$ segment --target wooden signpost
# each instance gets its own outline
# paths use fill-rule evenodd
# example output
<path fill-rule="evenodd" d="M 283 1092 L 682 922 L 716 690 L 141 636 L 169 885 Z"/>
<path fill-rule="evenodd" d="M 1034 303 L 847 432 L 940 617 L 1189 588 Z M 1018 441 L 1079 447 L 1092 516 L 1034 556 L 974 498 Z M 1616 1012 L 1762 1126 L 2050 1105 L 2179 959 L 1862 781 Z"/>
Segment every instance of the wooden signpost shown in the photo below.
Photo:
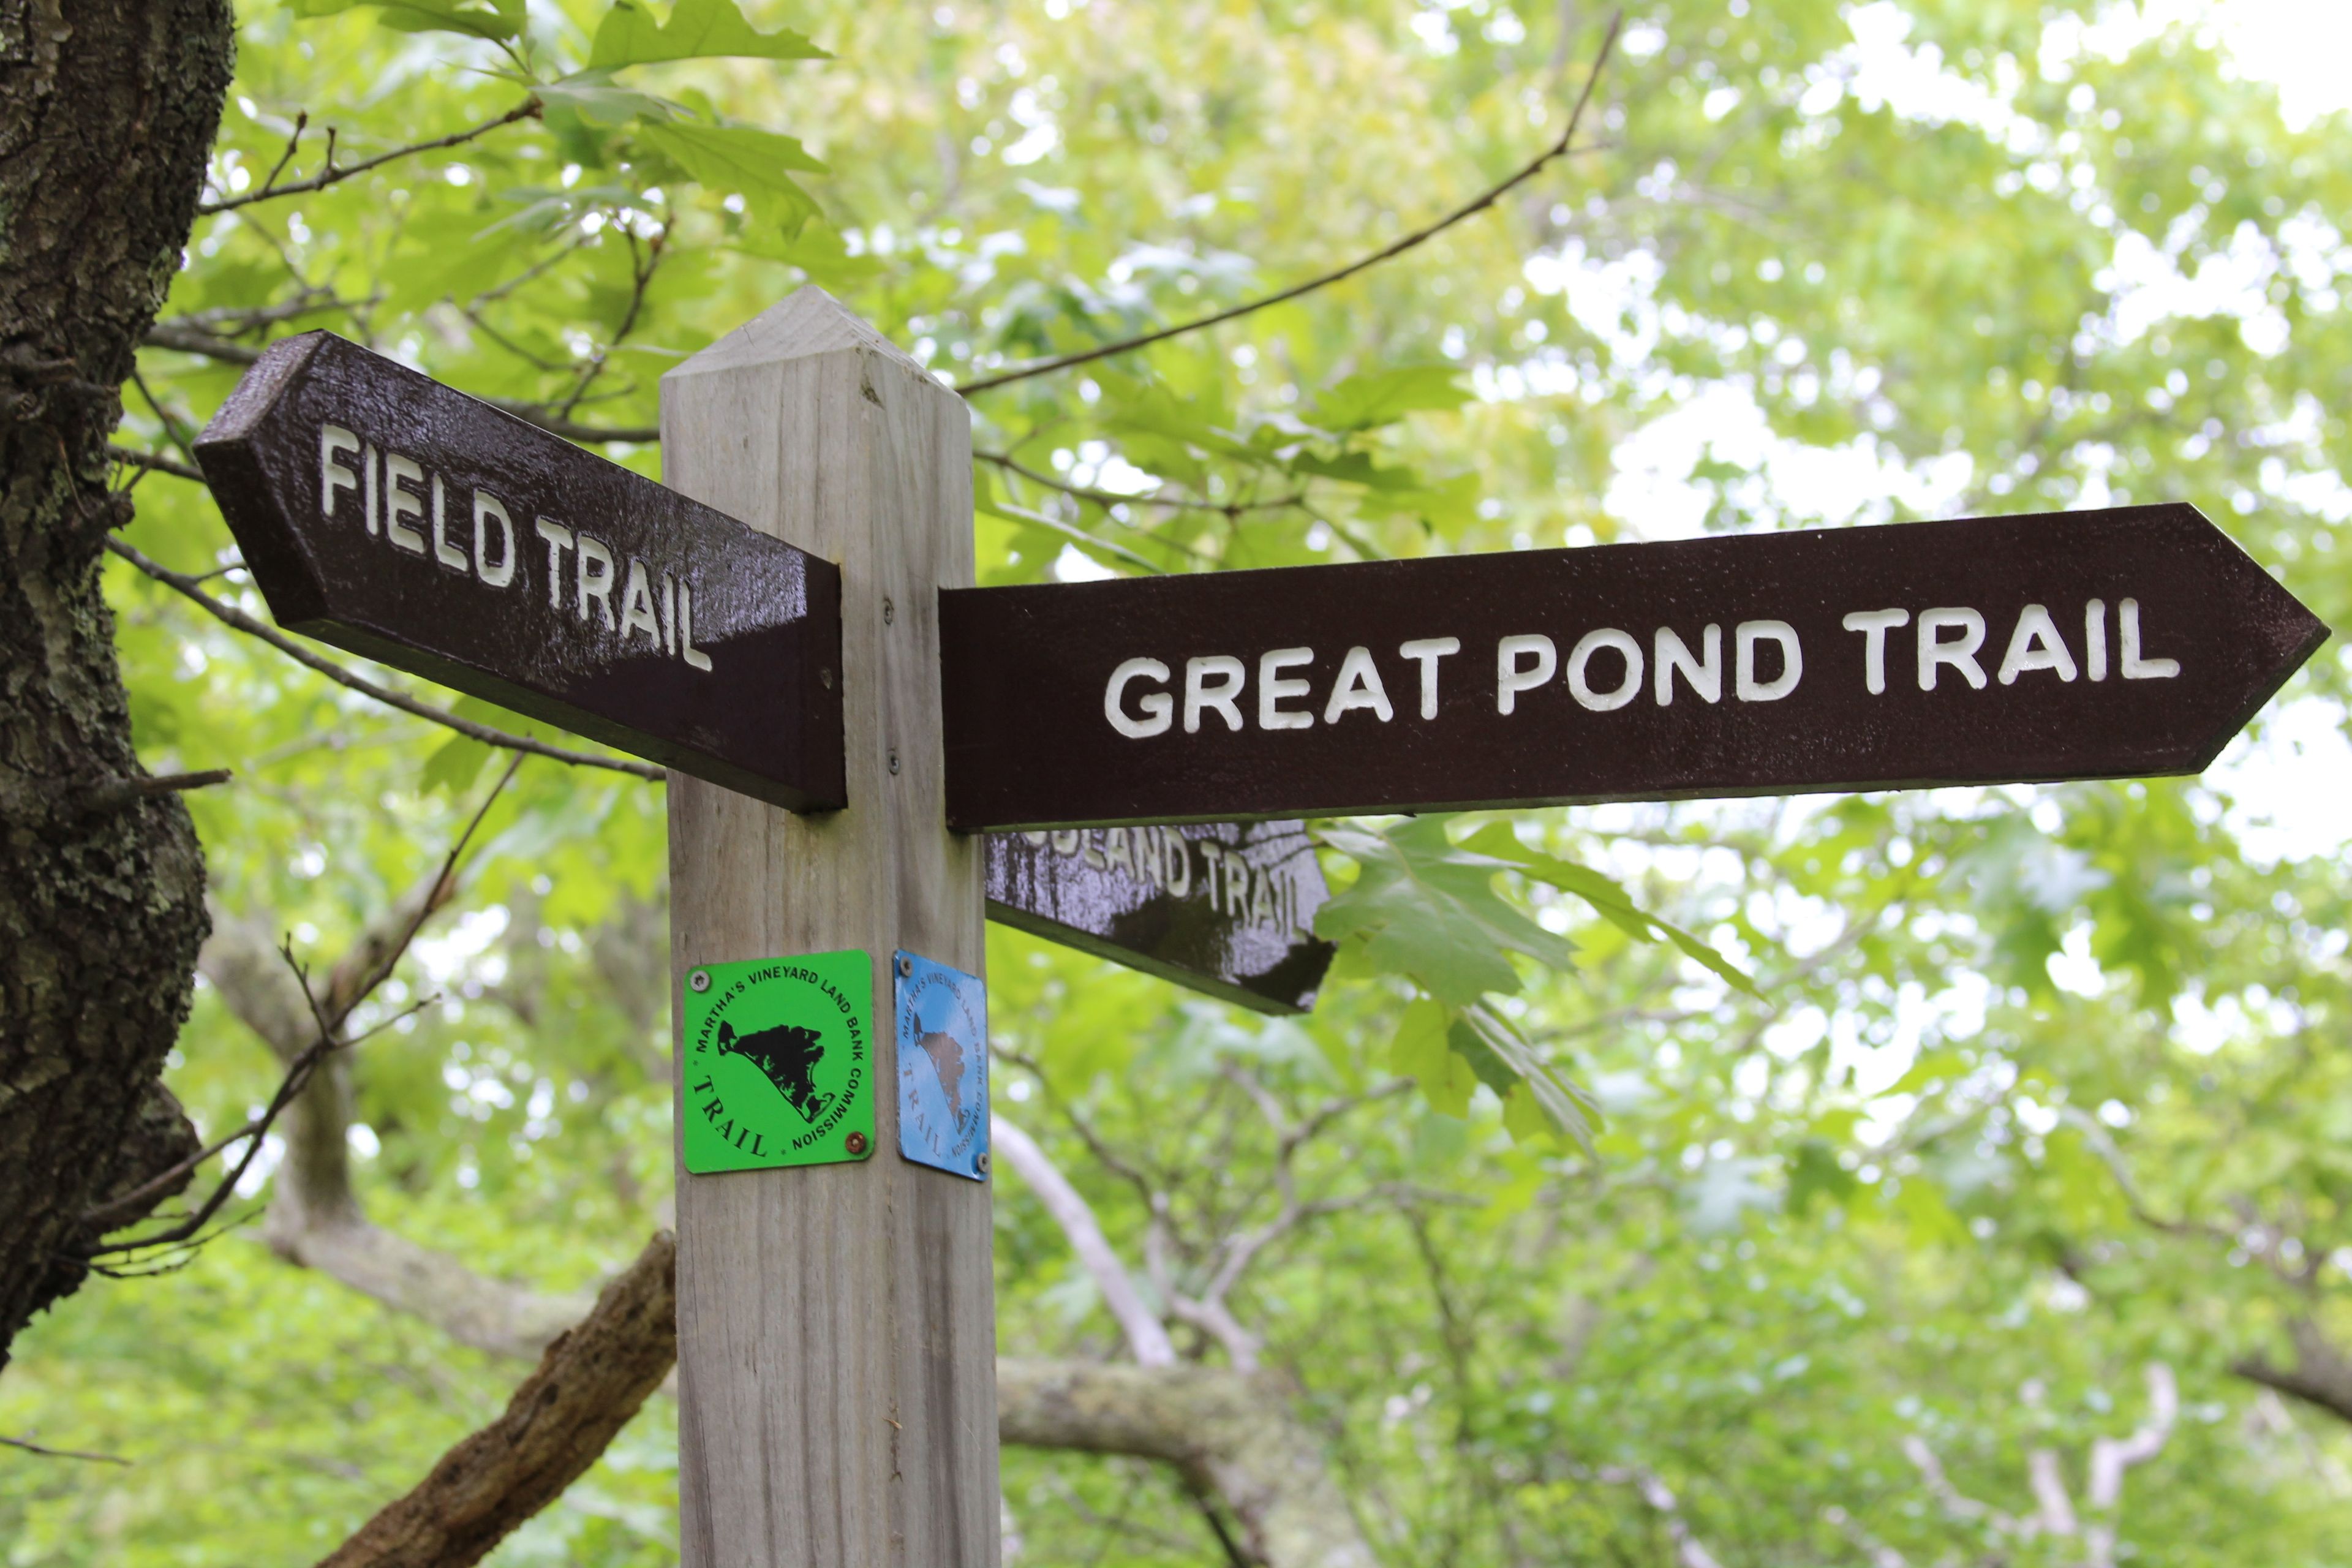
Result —
<path fill-rule="evenodd" d="M 681 1560 L 691 1568 L 964 1568 L 998 1557 L 982 913 L 1267 1012 L 1308 1008 L 1332 952 L 1311 931 L 1326 889 L 1299 816 L 2185 773 L 2202 767 L 2328 632 L 2191 507 L 2170 506 L 1541 552 L 983 590 L 972 583 L 970 419 L 959 397 L 813 288 L 691 358 L 663 379 L 665 489 L 325 333 L 274 344 L 207 428 L 197 453 L 279 622 L 670 765 L 673 961 L 677 994 Z"/>

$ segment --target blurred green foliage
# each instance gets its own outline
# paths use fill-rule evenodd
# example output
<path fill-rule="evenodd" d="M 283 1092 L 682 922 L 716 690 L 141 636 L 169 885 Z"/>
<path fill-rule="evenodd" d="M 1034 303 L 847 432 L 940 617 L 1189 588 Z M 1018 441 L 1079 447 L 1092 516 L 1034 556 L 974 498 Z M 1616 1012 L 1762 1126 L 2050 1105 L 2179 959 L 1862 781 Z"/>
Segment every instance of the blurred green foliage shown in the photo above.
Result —
<path fill-rule="evenodd" d="M 1376 1547 L 1394 1563 L 1673 1563 L 1671 1522 L 1624 1476 L 1664 1481 L 1689 1532 L 1724 1563 L 2081 1562 L 2079 1542 L 2003 1538 L 1942 1506 L 1903 1447 L 1924 1442 L 1961 1494 L 2029 1515 L 2029 1455 L 2050 1449 L 2081 1501 L 2088 1447 L 2143 1420 L 2149 1363 L 2178 1372 L 2184 1407 L 2163 1452 L 2126 1478 L 2120 1537 L 2134 1563 L 2324 1564 L 2352 1537 L 2352 1448 L 2342 1426 L 2231 1375 L 2305 1318 L 2352 1347 L 2352 1083 L 2342 847 L 2254 855 L 2218 781 L 1629 808 L 1329 826 L 1340 967 L 1314 1016 L 1268 1022 L 1001 931 L 989 960 L 1003 1110 L 1061 1161 L 1134 1265 L 1156 1218 L 1171 1278 L 1195 1289 L 1233 1237 L 1279 1214 L 1279 1128 L 1365 1094 L 1297 1148 L 1290 1180 L 1318 1213 L 1264 1253 L 1232 1303 L 1300 1394 Z M 976 396 L 982 580 L 1229 568 L 2158 499 L 2196 501 L 2334 625 L 2352 619 L 2342 500 L 2352 375 L 2342 121 L 2291 126 L 2200 23 L 2064 3 L 1660 0 L 1634 5 L 1580 148 L 1490 213 L 1349 282 L 1210 331 Z M 527 111 L 478 136 L 200 219 L 166 316 L 235 346 L 328 326 L 468 390 L 614 430 L 652 425 L 661 371 L 810 280 L 960 383 L 1233 304 L 1379 247 L 1503 178 L 1558 135 L 1604 20 L 1588 8 L 1307 0 L 951 0 L 926 6 L 616 0 L 253 0 L 212 180 L 223 203 L 341 166 Z M 492 1274 L 576 1289 L 625 1261 L 668 1210 L 664 811 L 657 785 L 533 760 L 493 808 L 465 896 L 373 1005 L 432 1005 L 361 1048 L 355 1143 L 371 1214 Z M 243 1227 L 163 1278 L 90 1286 L 24 1339 L 0 1388 L 0 1432 L 131 1458 L 127 1468 L 0 1452 L 0 1552 L 9 1566 L 289 1563 L 314 1559 L 499 1405 L 519 1373 L 274 1257 Z M 222 907 L 262 918 L 320 963 L 435 864 L 488 784 L 488 750 L 320 680 L 111 563 L 137 733 L 155 771 L 233 766 L 235 786 L 192 795 Z M 1217 1548 L 1173 1477 L 1129 1462 L 1010 1450 L 1005 1490 L 1027 1563 L 1202 1563 Z M 593 1473 L 494 1560 L 605 1567 L 675 1559 L 674 1405 L 657 1398 Z M 1119 1339 L 1053 1221 L 1013 1178 L 997 1188 L 1000 1335 L 1008 1352 L 1113 1357 Z M 236 1126 L 276 1085 L 270 1056 L 202 988 L 170 1080 L 205 1128 Z M 149 474 L 130 540 L 262 614 L 202 489 Z M 236 381 L 232 359 L 154 349 L 144 356 L 122 442 L 173 456 Z M 1688 409 L 1717 411 L 1673 484 L 1639 483 L 1633 437 Z M 2280 700 L 2305 734 L 2341 732 L 2347 666 L 2330 649 Z M 656 475 L 656 447 L 600 448 Z"/>

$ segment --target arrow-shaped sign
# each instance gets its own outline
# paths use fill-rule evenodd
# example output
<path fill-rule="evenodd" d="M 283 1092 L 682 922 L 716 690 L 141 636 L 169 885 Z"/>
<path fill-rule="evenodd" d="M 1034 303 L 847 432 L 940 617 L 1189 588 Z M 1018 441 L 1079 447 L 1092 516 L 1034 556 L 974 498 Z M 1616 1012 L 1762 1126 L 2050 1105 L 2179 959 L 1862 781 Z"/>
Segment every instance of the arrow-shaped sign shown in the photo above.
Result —
<path fill-rule="evenodd" d="M 950 825 L 965 830 L 1405 811 L 2197 773 L 2325 639 L 2328 629 L 2192 507 L 2177 505 L 1565 550 L 949 592 L 941 599 Z"/>
<path fill-rule="evenodd" d="M 808 811 L 844 805 L 839 568 L 397 363 L 323 331 L 274 342 L 202 434 L 195 453 L 253 574 L 279 624 L 778 805 Z"/>

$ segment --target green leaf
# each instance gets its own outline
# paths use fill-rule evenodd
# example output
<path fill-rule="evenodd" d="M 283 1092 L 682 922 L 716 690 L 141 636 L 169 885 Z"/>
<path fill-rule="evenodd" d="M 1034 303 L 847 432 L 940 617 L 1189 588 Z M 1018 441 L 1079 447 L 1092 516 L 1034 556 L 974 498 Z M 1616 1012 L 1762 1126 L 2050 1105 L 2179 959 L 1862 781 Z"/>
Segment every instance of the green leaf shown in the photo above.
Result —
<path fill-rule="evenodd" d="M 1519 841 L 1507 822 L 1499 819 L 1488 823 L 1464 840 L 1463 847 L 1510 863 L 1525 874 L 1580 897 L 1619 929 L 1642 941 L 1666 939 L 1691 958 L 1742 991 L 1761 1000 L 1764 995 L 1750 976 L 1713 947 L 1688 931 L 1637 907 L 1619 884 L 1603 874 L 1527 847 Z"/>
<path fill-rule="evenodd" d="M 1457 383 L 1462 372 L 1455 366 L 1436 364 L 1397 367 L 1353 375 L 1319 393 L 1316 402 L 1318 426 L 1337 432 L 1360 431 L 1393 423 L 1416 411 L 1454 411 L 1474 395 Z"/>
<path fill-rule="evenodd" d="M 569 110 L 586 121 L 606 126 L 617 126 L 633 121 L 665 121 L 678 119 L 678 108 L 667 100 L 614 84 L 610 70 L 589 68 L 539 86 L 535 90 L 551 110 Z"/>
<path fill-rule="evenodd" d="M 790 176 L 793 172 L 826 173 L 826 165 L 809 155 L 796 138 L 748 126 L 702 124 L 682 121 L 640 123 L 638 140 L 678 166 L 691 178 L 711 190 L 779 198 L 786 207 L 786 226 L 795 231 L 818 211 L 814 201 Z"/>
<path fill-rule="evenodd" d="M 1484 1005 L 1464 1009 L 1448 1034 L 1455 1053 L 1464 1055 L 1479 1075 L 1505 1100 L 1507 1124 L 1510 1100 L 1525 1093 L 1557 1130 L 1566 1132 L 1588 1152 L 1591 1150 L 1591 1116 L 1597 1107 L 1591 1097 L 1557 1074 L 1509 1022 Z"/>
<path fill-rule="evenodd" d="M 656 23 L 649 7 L 628 0 L 617 0 L 595 32 L 588 65 L 591 69 L 607 70 L 656 62 L 713 58 L 751 58 L 779 60 L 831 58 L 830 55 L 800 34 L 787 30 L 766 34 L 752 27 L 732 0 L 677 0 L 667 26 Z"/>
<path fill-rule="evenodd" d="M 1843 1167 L 1831 1143 L 1816 1137 L 1801 1142 L 1790 1164 L 1784 1205 L 1790 1213 L 1802 1218 L 1817 1197 L 1825 1199 L 1841 1206 L 1859 1184 L 1857 1178 Z"/>
<path fill-rule="evenodd" d="M 1567 964 L 1571 945 L 1538 925 L 1495 890 L 1494 876 L 1510 863 L 1449 842 L 1444 815 L 1413 818 L 1378 833 L 1351 829 L 1331 829 L 1325 841 L 1360 864 L 1357 882 L 1325 904 L 1315 919 L 1317 933 L 1335 942 L 1359 942 L 1377 968 L 1412 977 L 1440 1000 L 1465 1005 L 1489 992 L 1517 992 L 1521 981 L 1506 955 L 1517 952 L 1549 967 Z"/>
<path fill-rule="evenodd" d="M 1424 997 L 1407 1006 L 1391 1049 L 1391 1066 L 1397 1073 L 1415 1079 L 1433 1110 L 1458 1120 L 1466 1116 L 1470 1098 L 1479 1080 L 1471 1064 L 1450 1049 L 1449 1034 L 1454 1014 L 1440 1002 Z"/>
<path fill-rule="evenodd" d="M 503 43 L 520 37 L 528 21 L 527 0 L 290 0 L 291 11 L 297 17 L 312 18 L 335 15 L 369 5 L 380 10 L 383 25 L 393 30 L 410 33 L 446 31 Z"/>
<path fill-rule="evenodd" d="M 468 790 L 492 755 L 495 748 L 459 733 L 452 737 L 428 755 L 421 773 L 424 789 L 455 795 Z"/>

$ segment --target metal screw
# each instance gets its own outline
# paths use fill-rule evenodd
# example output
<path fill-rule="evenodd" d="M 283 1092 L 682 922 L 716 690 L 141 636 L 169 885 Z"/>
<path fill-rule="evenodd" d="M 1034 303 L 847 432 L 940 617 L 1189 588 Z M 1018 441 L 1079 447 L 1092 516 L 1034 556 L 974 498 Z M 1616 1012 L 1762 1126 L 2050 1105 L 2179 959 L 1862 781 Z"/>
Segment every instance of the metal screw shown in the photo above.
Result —
<path fill-rule="evenodd" d="M 974 1164 L 977 1173 L 984 1176 L 989 1173 L 991 1167 L 991 1157 L 988 1152 L 982 1151 L 976 1155 Z"/>
<path fill-rule="evenodd" d="M 819 677 L 822 687 L 829 690 L 834 687 L 834 673 L 830 668 L 822 668 L 819 673 Z"/>
<path fill-rule="evenodd" d="M 894 750 L 889 752 L 887 764 L 889 774 L 896 775 L 899 773 L 901 765 L 898 754 Z"/>
<path fill-rule="evenodd" d="M 861 1156 L 866 1152 L 868 1140 L 863 1132 L 854 1131 L 848 1133 L 845 1141 L 845 1148 L 852 1156 Z"/>
<path fill-rule="evenodd" d="M 900 977 L 911 977 L 912 970 L 912 960 L 910 956 L 901 953 L 896 960 L 897 972 Z"/>
<path fill-rule="evenodd" d="M 698 969 L 690 973 L 688 982 L 690 989 L 697 993 L 708 992 L 711 984 L 711 978 L 707 971 Z"/>
<path fill-rule="evenodd" d="M 883 619 L 887 625 L 891 624 L 895 617 L 895 607 L 892 600 L 886 596 L 883 602 Z"/>

